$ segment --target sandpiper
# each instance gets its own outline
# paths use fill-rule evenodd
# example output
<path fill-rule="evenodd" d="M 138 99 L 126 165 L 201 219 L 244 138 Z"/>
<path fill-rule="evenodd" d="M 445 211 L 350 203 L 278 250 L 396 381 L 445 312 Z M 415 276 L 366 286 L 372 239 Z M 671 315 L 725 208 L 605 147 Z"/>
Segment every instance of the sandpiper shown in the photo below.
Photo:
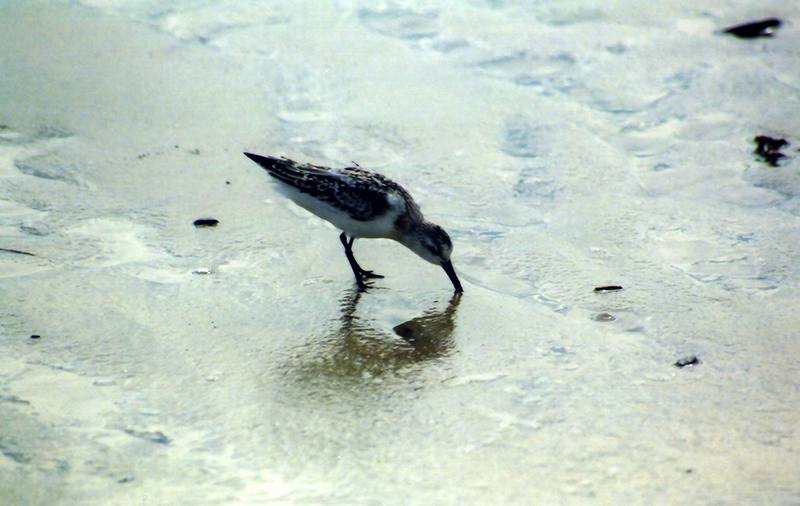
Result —
<path fill-rule="evenodd" d="M 425 220 L 420 209 L 411 196 L 403 187 L 380 174 L 368 171 L 358 166 L 335 169 L 300 163 L 284 158 L 257 155 L 245 152 L 246 156 L 258 164 L 279 182 L 279 189 L 295 203 L 332 224 L 342 231 L 339 237 L 359 288 L 366 289 L 366 279 L 384 277 L 359 266 L 353 254 L 353 244 L 356 238 L 386 238 L 396 240 L 424 259 L 443 268 L 453 284 L 456 293 L 462 293 L 463 289 L 451 263 L 452 243 L 447 233 L 439 226 Z"/>

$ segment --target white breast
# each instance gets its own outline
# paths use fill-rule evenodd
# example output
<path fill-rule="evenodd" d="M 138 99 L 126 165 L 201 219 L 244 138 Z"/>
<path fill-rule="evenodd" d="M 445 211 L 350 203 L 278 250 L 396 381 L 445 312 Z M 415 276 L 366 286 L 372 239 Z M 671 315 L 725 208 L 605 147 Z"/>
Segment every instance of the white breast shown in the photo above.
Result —
<path fill-rule="evenodd" d="M 389 208 L 387 212 L 373 220 L 366 221 L 354 220 L 345 212 L 279 181 L 276 181 L 279 191 L 289 198 L 298 205 L 332 224 L 337 228 L 343 231 L 349 236 L 359 238 L 393 238 L 394 234 L 393 230 L 395 221 L 401 213 L 405 211 L 405 203 L 400 196 L 393 194 L 388 195 Z"/>

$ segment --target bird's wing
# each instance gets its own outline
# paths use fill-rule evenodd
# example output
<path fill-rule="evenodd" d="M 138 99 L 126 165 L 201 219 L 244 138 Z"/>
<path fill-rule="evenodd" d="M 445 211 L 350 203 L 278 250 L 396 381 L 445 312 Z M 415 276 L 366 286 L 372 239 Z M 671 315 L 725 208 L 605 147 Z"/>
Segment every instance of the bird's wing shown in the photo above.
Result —
<path fill-rule="evenodd" d="M 252 160 L 257 163 L 276 179 L 296 189 L 347 213 L 355 220 L 366 221 L 385 214 L 391 207 L 387 193 L 394 190 L 392 182 L 380 175 L 358 168 L 348 168 L 334 171 L 323 167 L 307 164 L 303 164 L 284 158 L 278 158 L 244 153 Z"/>

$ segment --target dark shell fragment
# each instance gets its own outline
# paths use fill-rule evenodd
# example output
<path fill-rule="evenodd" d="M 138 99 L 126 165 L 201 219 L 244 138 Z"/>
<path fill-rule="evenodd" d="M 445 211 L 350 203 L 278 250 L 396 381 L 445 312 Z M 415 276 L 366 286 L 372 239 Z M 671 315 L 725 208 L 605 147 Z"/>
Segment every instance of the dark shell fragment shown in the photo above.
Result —
<path fill-rule="evenodd" d="M 593 291 L 596 292 L 601 292 L 616 291 L 621 290 L 624 288 L 622 286 L 618 285 L 609 285 L 605 286 L 595 287 Z"/>
<path fill-rule="evenodd" d="M 195 227 L 214 227 L 219 224 L 219 220 L 212 218 L 199 218 L 201 219 L 196 219 L 193 223 Z"/>
<path fill-rule="evenodd" d="M 693 355 L 687 356 L 680 359 L 675 362 L 674 365 L 679 368 L 689 367 L 697 365 L 701 363 L 699 358 Z"/>
<path fill-rule="evenodd" d="M 724 33 L 730 34 L 736 37 L 746 39 L 766 37 L 772 37 L 776 29 L 780 27 L 782 23 L 780 19 L 774 18 L 769 18 L 763 20 L 742 24 L 730 27 L 724 30 Z"/>

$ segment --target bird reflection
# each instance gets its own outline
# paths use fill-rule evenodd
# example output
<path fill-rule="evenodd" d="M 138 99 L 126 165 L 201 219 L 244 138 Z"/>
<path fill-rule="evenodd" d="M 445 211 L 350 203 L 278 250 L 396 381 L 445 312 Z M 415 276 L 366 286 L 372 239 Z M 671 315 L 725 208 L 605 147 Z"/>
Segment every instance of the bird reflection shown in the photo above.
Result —
<path fill-rule="evenodd" d="M 393 331 L 411 345 L 418 359 L 432 358 L 446 354 L 453 346 L 452 334 L 455 327 L 455 313 L 462 295 L 456 292 L 452 297 L 444 311 L 438 311 L 434 309 L 430 309 L 420 316 L 402 323 L 394 327 Z"/>
<path fill-rule="evenodd" d="M 317 337 L 307 344 L 314 349 L 294 355 L 302 362 L 291 367 L 308 381 L 320 380 L 324 381 L 353 379 L 358 380 L 374 378 L 401 371 L 429 361 L 444 357 L 452 351 L 454 344 L 455 314 L 461 298 L 461 294 L 454 294 L 444 308 L 441 303 L 436 302 L 420 316 L 394 326 L 395 336 L 377 326 L 373 320 L 361 318 L 356 311 L 364 292 L 355 289 L 346 291 L 340 301 L 341 314 L 332 332 L 325 334 L 321 339 Z"/>

